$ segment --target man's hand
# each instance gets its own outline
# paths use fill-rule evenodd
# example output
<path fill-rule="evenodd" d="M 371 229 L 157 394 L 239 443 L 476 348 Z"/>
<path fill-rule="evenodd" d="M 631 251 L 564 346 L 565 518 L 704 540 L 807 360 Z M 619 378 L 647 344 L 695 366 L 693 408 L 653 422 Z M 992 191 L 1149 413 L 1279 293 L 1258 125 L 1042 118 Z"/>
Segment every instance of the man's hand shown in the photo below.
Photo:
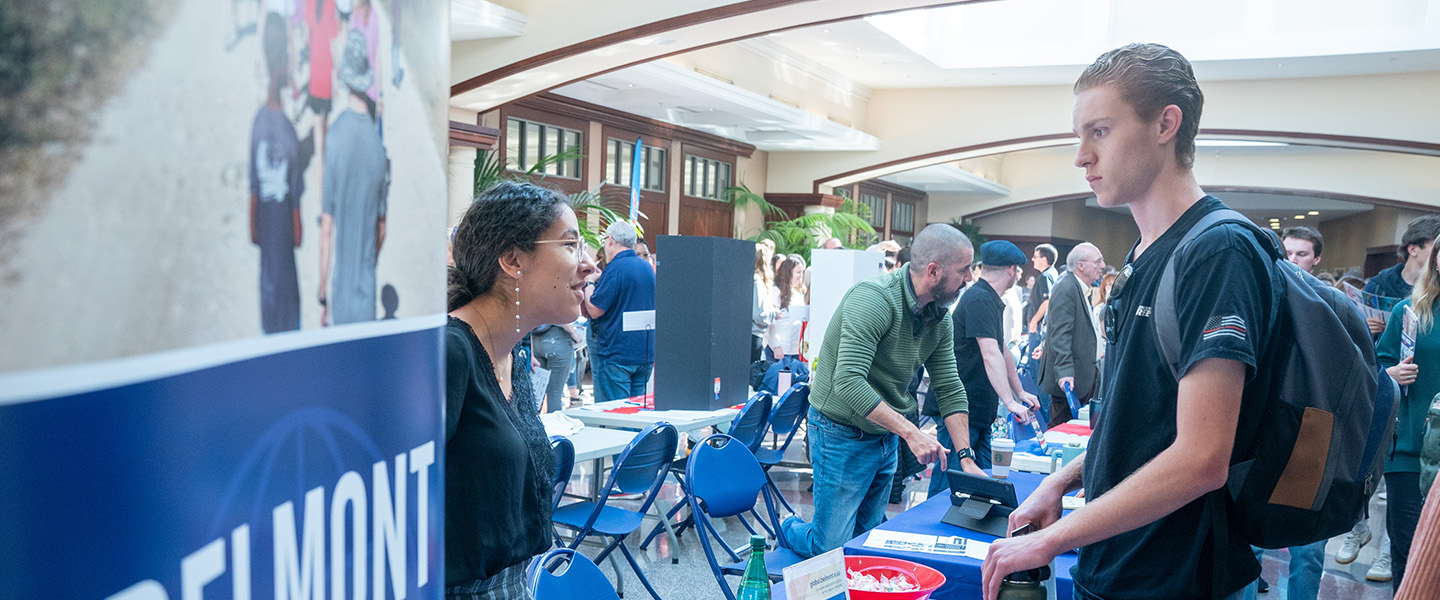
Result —
<path fill-rule="evenodd" d="M 983 477 L 989 477 L 989 475 L 979 468 L 977 463 L 972 459 L 962 459 L 960 463 L 963 471 L 975 475 Z"/>
<path fill-rule="evenodd" d="M 1062 499 L 1063 494 L 1043 482 L 1040 486 L 1017 508 L 1009 515 L 1008 525 L 1010 530 L 1015 530 L 1027 524 L 1031 525 L 1033 529 L 1040 530 L 1048 527 L 1060 519 L 1062 512 Z"/>
<path fill-rule="evenodd" d="M 905 440 L 908 446 L 920 464 L 929 464 L 938 461 L 940 468 L 943 472 L 946 468 L 947 457 L 944 448 L 931 436 L 916 429 L 913 435 L 908 436 Z"/>
<path fill-rule="evenodd" d="M 1377 317 L 1367 317 L 1366 319 L 1367 325 L 1372 335 L 1382 334 L 1386 327 L 1386 323 L 1384 319 Z"/>
<path fill-rule="evenodd" d="M 1032 412 L 1040 410 L 1040 404 L 1036 395 L 1021 390 L 1017 395 L 1020 401 L 1026 405 Z"/>
<path fill-rule="evenodd" d="M 982 589 L 987 600 L 996 598 L 1003 579 L 1008 574 L 1049 564 L 1060 551 L 1050 548 L 1050 541 L 1043 530 L 1060 519 L 1062 511 L 1061 492 L 1043 482 L 1009 517 L 1008 526 L 1012 531 L 1028 524 L 1034 529 L 1042 531 L 1019 537 L 999 540 L 993 543 L 982 566 Z"/>
<path fill-rule="evenodd" d="M 1016 398 L 1018 402 L 1006 400 L 1005 404 L 1010 411 L 1016 415 L 1017 421 L 1021 424 L 1027 424 L 1035 418 L 1036 411 L 1038 411 L 1040 407 L 1038 399 L 1035 395 L 1022 390 L 1016 393 Z"/>
<path fill-rule="evenodd" d="M 1406 358 L 1398 364 L 1386 369 L 1386 373 L 1400 385 L 1408 385 L 1414 383 L 1418 375 L 1418 365 L 1415 365 L 1412 356 Z"/>
<path fill-rule="evenodd" d="M 1060 552 L 1053 550 L 1045 531 L 1018 537 L 998 540 L 990 546 L 988 554 L 982 565 L 983 597 L 987 600 L 996 600 L 1004 577 L 1009 574 L 1048 565 Z"/>
<path fill-rule="evenodd" d="M 1073 391 L 1075 386 L 1074 381 L 1074 377 L 1062 377 L 1058 378 L 1057 382 L 1062 390 L 1066 389 L 1068 384 L 1068 388 Z"/>

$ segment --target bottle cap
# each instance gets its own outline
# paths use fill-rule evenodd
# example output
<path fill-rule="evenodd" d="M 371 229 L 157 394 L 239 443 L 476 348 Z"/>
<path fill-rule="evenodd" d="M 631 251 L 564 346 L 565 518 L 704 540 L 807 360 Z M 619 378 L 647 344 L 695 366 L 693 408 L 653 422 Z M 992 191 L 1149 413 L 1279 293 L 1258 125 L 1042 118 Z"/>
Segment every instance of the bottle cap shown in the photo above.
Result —
<path fill-rule="evenodd" d="M 1006 575 L 1003 580 L 1009 583 L 1039 583 L 1049 579 L 1051 574 L 1049 566 L 1047 565 L 1035 569 L 1031 569 L 1017 572 Z"/>

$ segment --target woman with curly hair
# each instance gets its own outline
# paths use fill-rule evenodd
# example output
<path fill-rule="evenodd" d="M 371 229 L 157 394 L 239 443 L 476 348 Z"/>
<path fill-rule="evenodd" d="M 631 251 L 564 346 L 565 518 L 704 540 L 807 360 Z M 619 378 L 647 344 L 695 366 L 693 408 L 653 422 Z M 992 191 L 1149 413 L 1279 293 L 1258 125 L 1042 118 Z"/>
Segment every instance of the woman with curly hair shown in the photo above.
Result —
<path fill-rule="evenodd" d="M 523 335 L 540 325 L 570 323 L 578 317 L 585 279 L 593 270 L 574 212 L 561 194 L 532 184 L 504 182 L 484 192 L 468 209 L 452 239 L 454 266 L 449 268 L 447 298 L 449 317 L 446 332 L 446 521 L 445 580 L 447 600 L 480 600 L 530 597 L 524 585 L 524 570 L 530 559 L 550 547 L 552 457 L 527 365 L 515 348 Z"/>

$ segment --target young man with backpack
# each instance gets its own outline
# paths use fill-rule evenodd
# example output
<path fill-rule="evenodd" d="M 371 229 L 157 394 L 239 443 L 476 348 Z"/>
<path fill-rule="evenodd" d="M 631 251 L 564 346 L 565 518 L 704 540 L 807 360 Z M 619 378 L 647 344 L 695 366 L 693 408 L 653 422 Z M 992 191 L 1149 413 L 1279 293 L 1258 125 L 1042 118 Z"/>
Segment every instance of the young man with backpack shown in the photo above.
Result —
<path fill-rule="evenodd" d="M 1080 140 L 1076 160 L 1102 207 L 1127 205 L 1142 233 L 1111 290 L 1104 321 L 1109 346 L 1100 396 L 1105 400 L 1085 457 L 1049 477 L 1009 518 L 1012 529 L 1028 524 L 1039 531 L 993 543 L 983 569 L 985 598 L 995 599 L 1004 575 L 1045 565 L 1061 552 L 1080 548 L 1074 580 L 1076 598 L 1139 598 L 1202 599 L 1239 598 L 1261 572 L 1248 544 L 1274 547 L 1298 544 L 1294 532 L 1257 531 L 1249 517 L 1256 484 L 1289 467 L 1314 476 L 1307 495 L 1269 480 L 1274 495 L 1255 510 L 1287 516 L 1321 516 L 1310 503 L 1343 505 L 1339 526 L 1329 522 L 1320 534 L 1339 535 L 1359 517 L 1361 485 L 1349 483 L 1358 467 L 1339 474 L 1326 470 L 1326 462 L 1295 465 L 1305 453 L 1255 453 L 1278 434 L 1272 411 L 1294 410 L 1276 398 L 1293 398 L 1291 378 L 1273 381 L 1311 347 L 1311 333 L 1291 326 L 1298 298 L 1328 313 L 1326 333 L 1365 343 L 1365 349 L 1328 348 L 1347 356 L 1350 384 L 1339 395 L 1349 401 L 1371 403 L 1375 393 L 1375 371 L 1363 323 L 1351 314 L 1339 315 L 1299 272 L 1284 272 L 1278 247 L 1251 223 L 1215 219 L 1226 206 L 1200 189 L 1191 169 L 1203 97 L 1187 59 L 1171 49 L 1153 44 L 1134 44 L 1103 54 L 1075 84 L 1074 129 Z M 1331 418 L 1329 429 L 1348 441 L 1371 424 L 1348 413 L 1346 418 Z M 1088 505 L 1061 520 L 1061 495 L 1084 487 Z M 1290 439 L 1330 412 L 1290 411 Z M 1248 468 L 1248 476 L 1232 469 L 1232 455 Z M 1350 486 L 1337 495 L 1330 487 L 1332 482 Z M 1365 474 L 1374 473 L 1373 453 L 1366 465 Z M 1312 384 L 1309 374 L 1294 383 Z"/>

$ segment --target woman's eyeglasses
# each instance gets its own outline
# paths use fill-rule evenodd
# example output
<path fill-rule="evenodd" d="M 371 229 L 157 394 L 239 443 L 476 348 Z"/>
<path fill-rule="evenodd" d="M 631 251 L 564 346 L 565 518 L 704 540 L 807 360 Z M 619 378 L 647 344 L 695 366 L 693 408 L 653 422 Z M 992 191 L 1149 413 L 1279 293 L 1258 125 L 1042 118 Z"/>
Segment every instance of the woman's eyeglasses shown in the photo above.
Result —
<path fill-rule="evenodd" d="M 1133 265 L 1126 264 L 1112 283 L 1107 300 L 1104 321 L 1104 331 L 1107 341 L 1112 344 L 1117 343 L 1119 308 L 1119 303 L 1125 284 L 1133 273 Z"/>
<path fill-rule="evenodd" d="M 577 258 L 583 259 L 587 254 L 587 247 L 583 239 L 577 238 L 569 238 L 565 239 L 545 240 L 536 241 L 537 244 L 555 243 L 563 244 L 566 249 L 571 251 Z"/>

